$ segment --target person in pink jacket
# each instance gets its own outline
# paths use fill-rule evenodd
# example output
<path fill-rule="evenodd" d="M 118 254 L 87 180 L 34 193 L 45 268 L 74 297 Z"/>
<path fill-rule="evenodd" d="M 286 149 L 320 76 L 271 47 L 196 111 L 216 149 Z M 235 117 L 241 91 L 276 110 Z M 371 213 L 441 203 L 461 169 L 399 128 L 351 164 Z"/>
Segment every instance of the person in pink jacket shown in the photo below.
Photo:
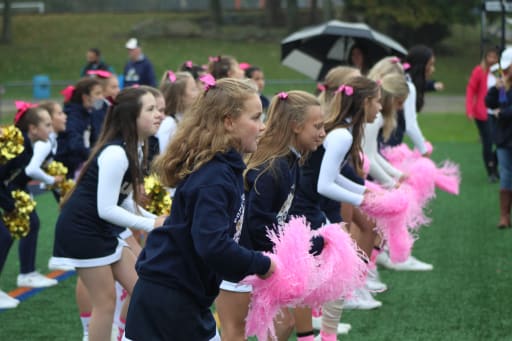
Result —
<path fill-rule="evenodd" d="M 489 114 L 489 110 L 486 108 L 484 99 L 487 93 L 488 89 L 494 85 L 496 81 L 495 77 L 491 71 L 490 66 L 498 62 L 498 52 L 496 48 L 489 48 L 485 53 L 480 64 L 475 67 L 472 72 L 466 90 L 466 114 L 468 118 L 476 123 L 482 144 L 482 148 L 483 160 L 487 171 L 489 182 L 493 183 L 497 182 L 499 177 L 498 173 L 496 153 L 493 149 L 493 116 Z"/>

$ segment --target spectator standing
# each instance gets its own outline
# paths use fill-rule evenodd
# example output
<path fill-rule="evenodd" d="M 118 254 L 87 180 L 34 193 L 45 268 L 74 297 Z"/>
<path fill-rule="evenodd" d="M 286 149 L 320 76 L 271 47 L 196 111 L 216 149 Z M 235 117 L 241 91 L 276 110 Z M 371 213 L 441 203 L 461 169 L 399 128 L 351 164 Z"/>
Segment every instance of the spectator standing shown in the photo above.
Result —
<path fill-rule="evenodd" d="M 139 41 L 135 38 L 130 38 L 127 42 L 125 46 L 128 49 L 129 59 L 124 68 L 124 87 L 127 87 L 135 85 L 146 85 L 156 87 L 155 75 L 153 66 L 149 59 L 143 54 Z"/>

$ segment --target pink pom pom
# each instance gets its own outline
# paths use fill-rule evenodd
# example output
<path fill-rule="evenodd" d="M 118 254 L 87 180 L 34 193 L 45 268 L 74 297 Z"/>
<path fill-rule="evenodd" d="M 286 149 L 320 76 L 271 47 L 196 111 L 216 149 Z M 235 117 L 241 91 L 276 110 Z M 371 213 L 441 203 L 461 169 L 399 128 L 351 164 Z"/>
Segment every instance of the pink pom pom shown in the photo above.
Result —
<path fill-rule="evenodd" d="M 403 143 L 397 146 L 383 148 L 381 151 L 382 155 L 394 166 L 398 167 L 402 162 L 408 159 L 413 158 L 413 153 L 410 149 L 406 144 Z"/>
<path fill-rule="evenodd" d="M 248 276 L 243 282 L 253 285 L 253 289 L 249 311 L 246 322 L 246 336 L 256 335 L 261 341 L 270 337 L 275 338 L 275 333 L 273 321 L 282 306 L 295 306 L 309 291 L 310 275 L 315 265 L 313 256 L 308 253 L 311 246 L 311 236 L 310 229 L 304 218 L 292 218 L 290 222 L 279 228 L 277 233 L 270 231 L 269 236 L 274 244 L 274 253 L 269 255 L 276 262 L 276 270 L 270 278 L 263 280 L 256 276 Z"/>
<path fill-rule="evenodd" d="M 407 192 L 407 188 L 401 186 L 395 189 L 387 190 L 381 189 L 373 195 L 368 196 L 368 200 L 361 205 L 361 210 L 376 221 L 376 227 L 381 233 L 385 241 L 387 241 L 392 261 L 397 262 L 405 261 L 410 254 L 413 244 L 413 240 L 410 235 L 407 228 L 407 224 L 409 213 L 409 201 L 412 194 Z M 364 183 L 374 187 L 369 180 Z"/>
<path fill-rule="evenodd" d="M 441 168 L 438 168 L 435 179 L 435 185 L 440 189 L 451 194 L 457 195 L 459 194 L 460 178 L 460 173 L 458 165 L 454 164 L 455 163 L 449 161 L 445 161 Z"/>
<path fill-rule="evenodd" d="M 315 257 L 317 264 L 312 275 L 311 291 L 307 297 L 305 297 L 302 303 L 313 308 L 318 307 L 327 302 L 351 295 L 355 289 L 364 285 L 365 281 L 366 265 L 361 258 L 365 257 L 347 232 L 345 232 L 339 224 L 332 224 L 323 226 L 316 233 L 324 238 L 324 247 L 320 255 Z"/>

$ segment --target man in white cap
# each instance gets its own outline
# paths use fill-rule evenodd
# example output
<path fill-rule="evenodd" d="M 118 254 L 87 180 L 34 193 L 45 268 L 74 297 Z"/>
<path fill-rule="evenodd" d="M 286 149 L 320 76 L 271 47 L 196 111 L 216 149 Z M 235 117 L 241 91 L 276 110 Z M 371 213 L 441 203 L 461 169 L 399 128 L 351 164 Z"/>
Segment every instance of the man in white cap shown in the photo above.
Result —
<path fill-rule="evenodd" d="M 125 45 L 129 52 L 129 60 L 126 64 L 124 70 L 124 86 L 127 87 L 135 85 L 147 85 L 155 87 L 156 83 L 154 69 L 152 64 L 146 56 L 142 52 L 140 44 L 136 38 L 130 38 Z"/>

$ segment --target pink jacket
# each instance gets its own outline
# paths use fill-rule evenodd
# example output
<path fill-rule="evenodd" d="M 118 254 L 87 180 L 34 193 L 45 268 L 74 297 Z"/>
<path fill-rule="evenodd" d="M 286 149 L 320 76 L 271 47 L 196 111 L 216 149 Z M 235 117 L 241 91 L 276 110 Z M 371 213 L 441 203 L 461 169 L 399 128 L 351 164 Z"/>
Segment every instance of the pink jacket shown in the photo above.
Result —
<path fill-rule="evenodd" d="M 489 71 L 485 71 L 481 66 L 482 65 L 477 65 L 473 70 L 470 77 L 466 90 L 466 114 L 468 117 L 476 119 L 482 121 L 486 121 L 488 116 L 487 111 L 485 104 L 485 97 L 488 91 L 487 84 L 487 80 Z"/>

